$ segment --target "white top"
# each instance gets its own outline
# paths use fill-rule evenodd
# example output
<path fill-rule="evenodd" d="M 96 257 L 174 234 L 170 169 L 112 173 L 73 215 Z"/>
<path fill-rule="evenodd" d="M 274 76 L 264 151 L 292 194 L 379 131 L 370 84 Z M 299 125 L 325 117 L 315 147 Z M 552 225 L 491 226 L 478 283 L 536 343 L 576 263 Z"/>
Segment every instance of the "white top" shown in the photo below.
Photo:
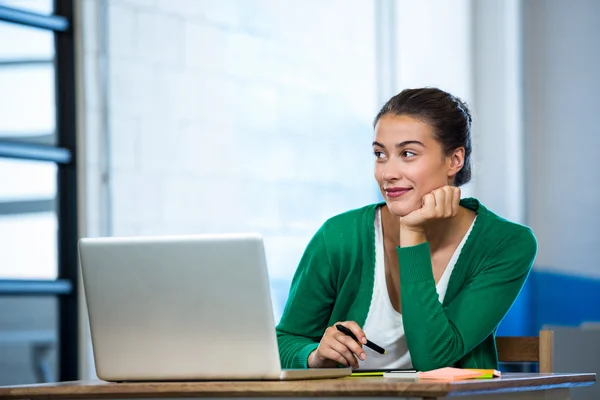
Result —
<path fill-rule="evenodd" d="M 363 347 L 367 355 L 366 361 L 359 360 L 359 367 L 365 369 L 400 368 L 412 368 L 412 363 L 405 339 L 402 315 L 394 309 L 390 301 L 386 283 L 385 270 L 383 232 L 381 218 L 381 208 L 378 208 L 375 219 L 375 273 L 373 294 L 369 311 L 363 329 L 368 339 L 382 347 L 386 350 L 386 354 L 381 355 L 365 346 Z M 436 286 L 439 300 L 441 304 L 445 296 L 450 277 L 462 249 L 473 227 L 474 221 L 452 256 L 442 276 Z"/>

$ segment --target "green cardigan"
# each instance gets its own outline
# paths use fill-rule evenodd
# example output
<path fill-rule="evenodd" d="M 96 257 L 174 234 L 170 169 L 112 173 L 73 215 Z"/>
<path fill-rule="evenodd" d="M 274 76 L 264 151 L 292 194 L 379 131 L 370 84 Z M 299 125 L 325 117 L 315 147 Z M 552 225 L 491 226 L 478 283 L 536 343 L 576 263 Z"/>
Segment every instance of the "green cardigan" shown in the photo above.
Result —
<path fill-rule="evenodd" d="M 537 250 L 537 241 L 529 228 L 505 220 L 488 210 L 474 198 L 461 199 L 461 205 L 476 212 L 478 216 L 451 275 L 443 302 L 439 303 L 431 262 L 429 243 L 397 249 L 399 259 L 403 325 L 414 368 L 423 371 L 449 366 L 468 368 L 498 368 L 495 332 L 520 292 L 531 269 Z M 383 202 L 343 213 L 327 220 L 309 242 L 293 278 L 289 297 L 276 331 L 282 368 L 307 368 L 308 355 L 316 349 L 326 328 L 338 321 L 352 320 L 363 327 L 369 310 L 374 284 L 375 252 L 374 229 L 375 211 Z"/>

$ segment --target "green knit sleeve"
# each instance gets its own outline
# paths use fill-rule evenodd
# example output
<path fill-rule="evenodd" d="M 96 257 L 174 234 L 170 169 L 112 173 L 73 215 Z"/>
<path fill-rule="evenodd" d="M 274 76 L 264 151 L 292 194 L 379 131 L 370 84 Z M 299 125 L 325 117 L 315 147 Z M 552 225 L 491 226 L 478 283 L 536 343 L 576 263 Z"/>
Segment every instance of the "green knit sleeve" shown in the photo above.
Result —
<path fill-rule="evenodd" d="M 450 303 L 443 307 L 439 301 L 432 269 L 429 244 L 427 243 L 405 248 L 397 248 L 399 260 L 403 319 L 406 339 L 414 367 L 418 370 L 425 371 L 453 365 L 493 332 L 505 316 L 520 292 L 531 269 L 537 250 L 537 242 L 531 230 L 524 228 L 516 231 L 509 237 L 499 243 L 494 254 L 487 258 L 479 273 L 468 280 L 462 290 Z"/>
<path fill-rule="evenodd" d="M 281 363 L 283 368 L 307 368 L 308 357 L 312 351 L 316 349 L 329 321 L 336 293 L 323 233 L 322 227 L 310 241 L 301 259 L 293 278 L 289 296 L 280 321 L 276 329 Z"/>

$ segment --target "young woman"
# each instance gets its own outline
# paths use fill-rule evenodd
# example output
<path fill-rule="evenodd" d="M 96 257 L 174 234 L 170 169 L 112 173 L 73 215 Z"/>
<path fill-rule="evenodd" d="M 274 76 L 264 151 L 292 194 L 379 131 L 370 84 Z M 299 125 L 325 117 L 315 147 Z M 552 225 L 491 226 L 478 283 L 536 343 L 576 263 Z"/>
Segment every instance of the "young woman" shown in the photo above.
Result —
<path fill-rule="evenodd" d="M 471 117 L 465 102 L 437 88 L 407 89 L 390 99 L 376 116 L 373 149 L 375 157 L 375 177 L 385 201 L 341 214 L 327 220 L 310 241 L 295 273 L 287 303 L 277 330 L 281 362 L 284 368 L 312 368 L 346 366 L 357 368 L 413 368 L 423 371 L 449 366 L 468 368 L 498 368 L 495 331 L 517 297 L 531 269 L 537 250 L 536 239 L 529 228 L 501 219 L 474 198 L 461 199 L 459 187 L 470 180 Z M 386 353 L 381 355 L 362 345 L 368 339 L 386 349 Z M 336 329 L 335 324 L 342 324 L 353 332 L 358 342 Z"/>

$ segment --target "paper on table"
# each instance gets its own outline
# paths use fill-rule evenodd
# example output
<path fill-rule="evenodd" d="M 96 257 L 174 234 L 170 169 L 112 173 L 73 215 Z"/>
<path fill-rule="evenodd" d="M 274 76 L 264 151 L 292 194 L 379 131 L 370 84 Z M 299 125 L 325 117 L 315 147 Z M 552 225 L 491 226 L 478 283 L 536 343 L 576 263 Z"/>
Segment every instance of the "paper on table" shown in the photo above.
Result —
<path fill-rule="evenodd" d="M 500 376 L 500 372 L 495 370 L 462 369 L 450 367 L 442 368 L 425 372 L 418 373 L 419 379 L 454 381 L 478 378 L 492 378 L 495 376 Z"/>

